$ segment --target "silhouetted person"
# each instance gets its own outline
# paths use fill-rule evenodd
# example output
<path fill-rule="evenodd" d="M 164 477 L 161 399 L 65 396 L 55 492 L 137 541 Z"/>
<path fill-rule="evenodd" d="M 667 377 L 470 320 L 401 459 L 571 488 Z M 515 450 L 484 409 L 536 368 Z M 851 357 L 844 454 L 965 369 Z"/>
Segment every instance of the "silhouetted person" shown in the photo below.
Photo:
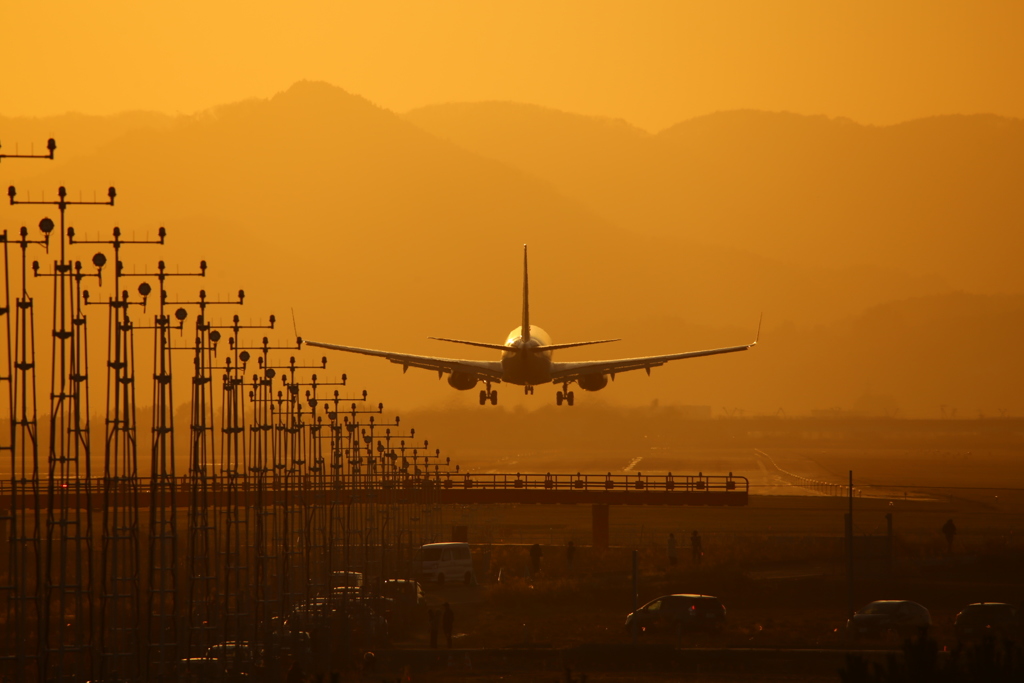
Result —
<path fill-rule="evenodd" d="M 691 535 L 691 544 L 693 563 L 697 565 L 701 564 L 703 552 L 702 549 L 702 540 L 700 535 L 697 530 L 694 530 Z"/>
<path fill-rule="evenodd" d="M 573 565 L 576 550 L 573 541 L 569 540 L 566 546 L 566 554 L 567 566 L 571 569 Z"/>
<path fill-rule="evenodd" d="M 443 606 L 442 624 L 447 643 L 447 648 L 452 649 L 452 643 L 454 619 L 454 614 L 448 602 L 445 602 Z"/>
<path fill-rule="evenodd" d="M 440 611 L 433 609 L 428 610 L 430 645 L 431 649 L 437 649 L 438 634 L 440 627 L 441 615 Z"/>
<path fill-rule="evenodd" d="M 952 546 L 957 530 L 953 521 L 951 518 L 946 521 L 941 530 L 947 541 L 948 551 L 950 554 L 952 551 Z"/>
<path fill-rule="evenodd" d="M 539 543 L 535 543 L 530 550 L 531 565 L 533 574 L 537 574 L 540 570 L 541 558 L 543 553 Z"/>
<path fill-rule="evenodd" d="M 670 566 L 675 566 L 678 562 L 678 554 L 677 543 L 673 533 L 670 533 L 668 538 L 667 547 L 667 553 Z"/>

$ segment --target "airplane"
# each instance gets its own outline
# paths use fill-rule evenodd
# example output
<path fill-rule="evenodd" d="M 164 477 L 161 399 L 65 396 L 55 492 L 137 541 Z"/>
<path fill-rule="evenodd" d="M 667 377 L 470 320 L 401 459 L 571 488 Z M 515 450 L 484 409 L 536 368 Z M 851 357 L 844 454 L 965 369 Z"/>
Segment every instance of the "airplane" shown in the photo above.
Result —
<path fill-rule="evenodd" d="M 552 361 L 553 351 L 620 340 L 612 339 L 554 344 L 546 331 L 530 323 L 527 245 L 524 245 L 523 304 L 521 325 L 510 332 L 504 343 L 499 344 L 435 337 L 429 339 L 502 351 L 500 361 L 481 361 L 406 354 L 305 340 L 305 344 L 315 347 L 381 357 L 402 366 L 405 373 L 410 367 L 436 371 L 440 379 L 447 372 L 449 385 L 460 391 L 472 390 L 480 381 L 485 385 L 479 395 L 480 405 L 497 405 L 498 393 L 491 384 L 505 383 L 524 386 L 526 395 L 533 395 L 535 386 L 550 383 L 563 386 L 556 394 L 556 405 L 574 405 L 574 392 L 568 389 L 574 383 L 586 391 L 597 391 L 604 388 L 619 373 L 643 369 L 650 375 L 651 368 L 660 366 L 670 361 L 744 351 L 756 346 L 760 330 L 760 320 L 754 342 L 744 345 L 663 355 L 607 360 L 568 362 Z"/>

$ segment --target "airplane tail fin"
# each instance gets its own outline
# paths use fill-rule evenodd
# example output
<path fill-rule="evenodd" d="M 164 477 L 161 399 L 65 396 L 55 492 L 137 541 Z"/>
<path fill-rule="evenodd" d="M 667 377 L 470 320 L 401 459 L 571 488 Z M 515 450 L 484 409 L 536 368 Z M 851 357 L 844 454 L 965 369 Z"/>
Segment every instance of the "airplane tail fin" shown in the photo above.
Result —
<path fill-rule="evenodd" d="M 530 341 L 529 303 L 528 270 L 527 245 L 524 244 L 524 263 L 523 286 L 523 307 L 522 316 L 521 337 L 524 343 Z"/>
<path fill-rule="evenodd" d="M 297 329 L 297 324 L 295 315 L 294 311 L 294 307 L 291 308 L 291 313 L 293 324 L 293 331 L 294 331 L 297 343 L 301 349 L 302 337 L 298 334 Z"/>

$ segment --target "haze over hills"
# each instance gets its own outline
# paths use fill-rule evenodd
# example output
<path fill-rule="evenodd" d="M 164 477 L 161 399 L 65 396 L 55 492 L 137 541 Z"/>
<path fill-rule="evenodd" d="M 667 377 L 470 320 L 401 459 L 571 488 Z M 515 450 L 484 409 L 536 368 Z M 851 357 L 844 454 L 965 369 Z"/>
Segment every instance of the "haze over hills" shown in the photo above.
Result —
<path fill-rule="evenodd" d="M 228 297 L 241 286 L 248 294 L 242 318 L 274 313 L 284 322 L 293 307 L 302 337 L 411 352 L 488 358 L 494 355 L 425 340 L 430 334 L 497 342 L 519 321 L 522 243 L 530 243 L 533 319 L 561 341 L 622 336 L 623 342 L 603 348 L 561 352 L 561 358 L 595 358 L 670 352 L 750 341 L 760 311 L 767 315 L 761 344 L 753 353 L 678 363 L 652 372 L 620 376 L 608 390 L 581 400 L 745 407 L 749 412 L 853 406 L 865 396 L 885 395 L 906 414 L 934 414 L 940 404 L 1024 412 L 1013 338 L 1020 339 L 1020 298 L 949 293 L 962 279 L 887 258 L 855 259 L 847 241 L 820 255 L 822 237 L 806 227 L 806 216 L 766 190 L 778 177 L 748 184 L 752 169 L 770 167 L 771 154 L 736 160 L 720 138 L 674 129 L 653 137 L 624 124 L 540 111 L 540 120 L 557 122 L 558 136 L 539 124 L 535 135 L 507 136 L 510 151 L 517 141 L 524 158 L 506 158 L 425 124 L 421 115 L 399 116 L 331 85 L 303 82 L 270 99 L 244 101 L 198 115 L 140 125 L 134 119 L 88 155 L 60 157 L 66 144 L 57 130 L 58 161 L 50 165 L 3 165 L 3 179 L 23 193 L 67 185 L 72 194 L 118 186 L 118 207 L 68 213 L 79 233 L 108 235 L 113 224 L 141 234 L 167 225 L 170 246 L 160 254 L 140 246 L 125 261 L 144 264 L 160 258 L 193 270 L 201 257 L 211 264 L 208 281 L 179 284 L 183 297 L 201 287 Z M 475 404 L 475 393 L 456 393 L 429 373 L 408 372 L 380 360 L 331 354 L 331 369 L 401 405 Z M 4 141 L 37 134 L 42 120 L 2 119 Z M 820 177 L 822 191 L 846 206 L 872 200 L 864 186 L 852 196 Z M 0 215 L 7 229 L 38 221 L 38 210 L 6 207 Z M 542 391 L 526 400 L 506 386 L 501 404 L 536 406 L 553 400 Z M 750 118 L 749 150 L 764 132 L 753 112 L 730 124 L 742 130 Z M 717 220 L 715 233 L 687 228 L 686 212 Z M 788 181 L 796 184 L 816 170 L 805 154 Z M 819 129 L 855 125 L 811 119 L 807 125 Z M 281 342 L 293 337 L 290 322 L 273 333 Z M 795 137 L 812 138 L 794 118 Z M 961 231 L 948 237 L 952 245 L 971 237 Z M 1012 281 L 1014 275 L 995 272 L 991 278 Z M 892 206 L 892 213 L 912 212 L 911 206 Z M 994 248 L 995 263 L 1010 256 Z M 994 202 L 1002 195 L 977 191 Z M 760 240 L 745 239 L 757 227 Z"/>
<path fill-rule="evenodd" d="M 723 112 L 685 121 L 653 136 L 619 121 L 572 115 L 539 107 L 493 102 L 431 106 L 409 112 L 406 117 L 429 131 L 484 156 L 504 162 L 542 178 L 595 213 L 623 227 L 659 236 L 682 234 L 705 243 L 739 247 L 772 259 L 834 267 L 873 265 L 921 277 L 938 276 L 955 287 L 985 292 L 1024 292 L 1024 274 L 1015 266 L 1016 255 L 1024 251 L 1024 199 L 1017 187 L 1024 172 L 1024 121 L 987 115 L 935 117 L 887 127 L 862 126 L 845 119 L 750 111 Z"/>

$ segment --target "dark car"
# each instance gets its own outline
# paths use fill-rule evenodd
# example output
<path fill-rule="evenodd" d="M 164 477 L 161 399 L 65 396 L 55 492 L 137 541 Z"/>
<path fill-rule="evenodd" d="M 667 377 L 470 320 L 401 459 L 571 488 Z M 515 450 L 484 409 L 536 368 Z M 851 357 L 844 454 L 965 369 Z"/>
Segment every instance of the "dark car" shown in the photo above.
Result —
<path fill-rule="evenodd" d="M 312 654 L 312 646 L 310 633 L 303 631 L 290 630 L 286 631 L 276 631 L 269 636 L 268 643 L 269 649 L 275 659 L 284 658 L 291 660 L 298 660 L 302 665 L 307 665 L 311 662 Z"/>
<path fill-rule="evenodd" d="M 625 626 L 627 632 L 632 632 L 635 623 L 638 633 L 663 632 L 698 631 L 716 630 L 725 624 L 726 609 L 717 597 L 697 594 L 674 594 L 656 598 L 627 616 Z"/>
<path fill-rule="evenodd" d="M 400 635 L 409 632 L 416 624 L 425 623 L 426 619 L 426 604 L 424 594 L 421 586 L 416 580 L 396 579 L 388 579 L 384 581 L 382 591 L 383 597 L 387 599 L 389 608 L 385 615 L 388 621 L 389 627 L 395 635 Z"/>
<path fill-rule="evenodd" d="M 970 604 L 957 614 L 954 624 L 954 630 L 958 641 L 966 641 L 979 640 L 987 636 L 999 639 L 1016 639 L 1019 633 L 1019 625 L 1017 612 L 1015 608 L 1007 603 L 987 602 Z"/>
<path fill-rule="evenodd" d="M 262 665 L 263 657 L 263 648 L 245 641 L 227 641 L 209 647 L 206 654 L 206 658 L 220 660 L 228 672 L 249 674 Z"/>
<path fill-rule="evenodd" d="M 389 598 L 394 601 L 395 607 L 401 609 L 412 609 L 426 604 L 421 584 L 415 580 L 397 579 L 388 579 L 384 581 L 382 593 L 384 597 Z"/>
<path fill-rule="evenodd" d="M 365 598 L 351 601 L 346 606 L 348 621 L 350 626 L 358 637 L 368 643 L 381 644 L 387 643 L 389 639 L 389 624 L 385 615 L 390 609 L 390 601 L 385 598 Z"/>
<path fill-rule="evenodd" d="M 225 663 L 221 659 L 208 657 L 194 657 L 180 660 L 178 680 L 184 683 L 215 683 L 228 679 Z"/>
<path fill-rule="evenodd" d="M 856 612 L 847 622 L 846 627 L 848 633 L 855 637 L 884 637 L 892 632 L 902 638 L 916 636 L 931 625 L 931 619 L 928 610 L 918 603 L 907 600 L 881 600 L 870 603 Z"/>
<path fill-rule="evenodd" d="M 247 679 L 262 667 L 263 649 L 246 641 L 226 641 L 209 647 L 205 656 L 188 658 L 179 661 L 179 680 L 189 683 L 225 683 Z"/>

